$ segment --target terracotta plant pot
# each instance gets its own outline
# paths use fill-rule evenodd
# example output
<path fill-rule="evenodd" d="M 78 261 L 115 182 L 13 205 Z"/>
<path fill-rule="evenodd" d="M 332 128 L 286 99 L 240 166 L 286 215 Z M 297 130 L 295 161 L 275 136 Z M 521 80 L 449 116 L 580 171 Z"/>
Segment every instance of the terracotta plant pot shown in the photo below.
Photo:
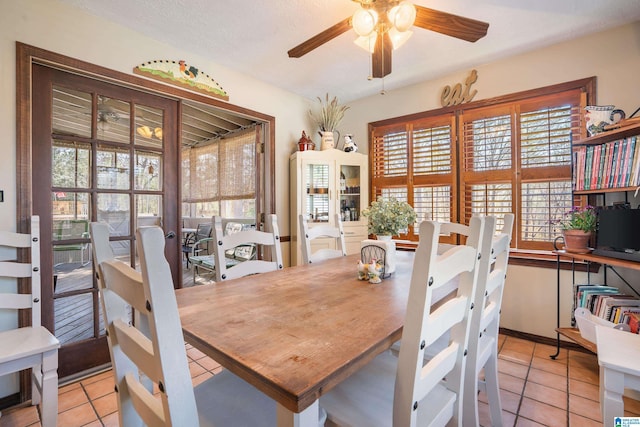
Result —
<path fill-rule="evenodd" d="M 573 253 L 588 253 L 593 250 L 589 248 L 589 244 L 591 237 L 592 233 L 580 230 L 563 230 L 563 234 L 565 245 L 565 251 Z"/>

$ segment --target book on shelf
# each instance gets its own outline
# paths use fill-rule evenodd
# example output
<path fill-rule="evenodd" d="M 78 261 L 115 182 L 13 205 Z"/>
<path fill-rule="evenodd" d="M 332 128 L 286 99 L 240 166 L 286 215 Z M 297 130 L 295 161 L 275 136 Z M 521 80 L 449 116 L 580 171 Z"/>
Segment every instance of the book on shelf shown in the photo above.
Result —
<path fill-rule="evenodd" d="M 627 322 L 625 322 L 629 325 L 630 331 L 631 332 L 637 334 L 639 333 L 640 325 L 640 313 L 638 312 L 628 312 L 624 314 L 627 316 Z"/>
<path fill-rule="evenodd" d="M 602 297 L 601 305 L 598 310 L 597 315 L 605 320 L 613 322 L 615 311 L 619 307 L 640 307 L 640 299 L 637 299 L 634 295 L 619 294 L 617 295 L 609 295 Z"/>
<path fill-rule="evenodd" d="M 633 313 L 635 312 L 640 313 L 640 307 L 636 306 L 619 306 L 621 307 L 616 307 L 613 319 L 613 323 L 620 323 L 629 324 L 629 313 Z"/>

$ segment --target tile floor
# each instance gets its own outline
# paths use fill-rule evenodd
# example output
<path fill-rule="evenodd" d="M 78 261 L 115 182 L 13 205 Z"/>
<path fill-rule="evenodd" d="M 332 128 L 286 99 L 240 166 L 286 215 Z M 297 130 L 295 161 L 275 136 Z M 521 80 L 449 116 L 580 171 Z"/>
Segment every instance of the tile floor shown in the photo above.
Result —
<path fill-rule="evenodd" d="M 603 426 L 599 404 L 597 357 L 593 354 L 563 349 L 556 360 L 551 360 L 548 356 L 556 352 L 554 347 L 509 336 L 501 336 L 499 358 L 500 382 L 504 425 L 521 427 L 538 426 Z M 111 371 L 106 371 L 59 388 L 59 414 L 58 423 L 59 427 L 102 426 L 118 426 L 117 405 Z M 223 369 L 215 362 L 187 344 L 191 375 L 195 385 Z M 38 413 L 35 407 L 29 406 L 4 410 L 0 419 L 0 427 L 17 427 L 40 426 Z M 640 416 L 640 401 L 625 399 L 625 416 Z M 488 408 L 485 397 L 482 393 L 479 397 L 482 426 L 489 426 Z"/>

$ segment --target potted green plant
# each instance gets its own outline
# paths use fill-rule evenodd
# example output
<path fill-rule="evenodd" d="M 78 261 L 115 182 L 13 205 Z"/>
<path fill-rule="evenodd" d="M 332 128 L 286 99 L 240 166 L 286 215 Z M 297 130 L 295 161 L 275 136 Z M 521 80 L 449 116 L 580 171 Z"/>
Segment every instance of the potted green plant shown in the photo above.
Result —
<path fill-rule="evenodd" d="M 398 235 L 416 221 L 417 216 L 413 208 L 408 203 L 392 198 L 379 197 L 377 201 L 372 202 L 369 208 L 363 210 L 362 215 L 368 218 L 368 232 L 381 238 L 381 236 L 390 236 Z"/>
<path fill-rule="evenodd" d="M 326 93 L 324 102 L 320 97 L 317 98 L 320 104 L 320 111 L 316 113 L 309 109 L 309 114 L 319 127 L 319 133 L 321 137 L 321 150 L 335 148 L 334 132 L 337 132 L 337 127 L 344 117 L 345 111 L 350 107 L 339 104 L 337 97 L 333 97 L 330 101 L 328 93 Z M 339 140 L 339 133 L 337 138 Z"/>
<path fill-rule="evenodd" d="M 574 207 L 565 213 L 563 217 L 559 222 L 561 226 L 563 236 L 565 243 L 565 249 L 567 252 L 580 253 L 586 253 L 590 252 L 589 243 L 593 233 L 596 229 L 597 219 L 596 211 L 594 207 L 589 205 L 584 207 Z"/>

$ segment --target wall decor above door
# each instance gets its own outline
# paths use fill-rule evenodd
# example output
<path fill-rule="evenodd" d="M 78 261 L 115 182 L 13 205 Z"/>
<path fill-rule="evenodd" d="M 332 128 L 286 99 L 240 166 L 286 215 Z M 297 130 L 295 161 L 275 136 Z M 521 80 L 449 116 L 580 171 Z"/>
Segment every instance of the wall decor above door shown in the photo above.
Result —
<path fill-rule="evenodd" d="M 182 60 L 177 61 L 173 60 L 151 60 L 134 67 L 133 71 L 134 73 L 155 79 L 165 83 L 168 83 L 228 101 L 229 97 L 226 91 L 214 80 L 207 74 Z"/>

